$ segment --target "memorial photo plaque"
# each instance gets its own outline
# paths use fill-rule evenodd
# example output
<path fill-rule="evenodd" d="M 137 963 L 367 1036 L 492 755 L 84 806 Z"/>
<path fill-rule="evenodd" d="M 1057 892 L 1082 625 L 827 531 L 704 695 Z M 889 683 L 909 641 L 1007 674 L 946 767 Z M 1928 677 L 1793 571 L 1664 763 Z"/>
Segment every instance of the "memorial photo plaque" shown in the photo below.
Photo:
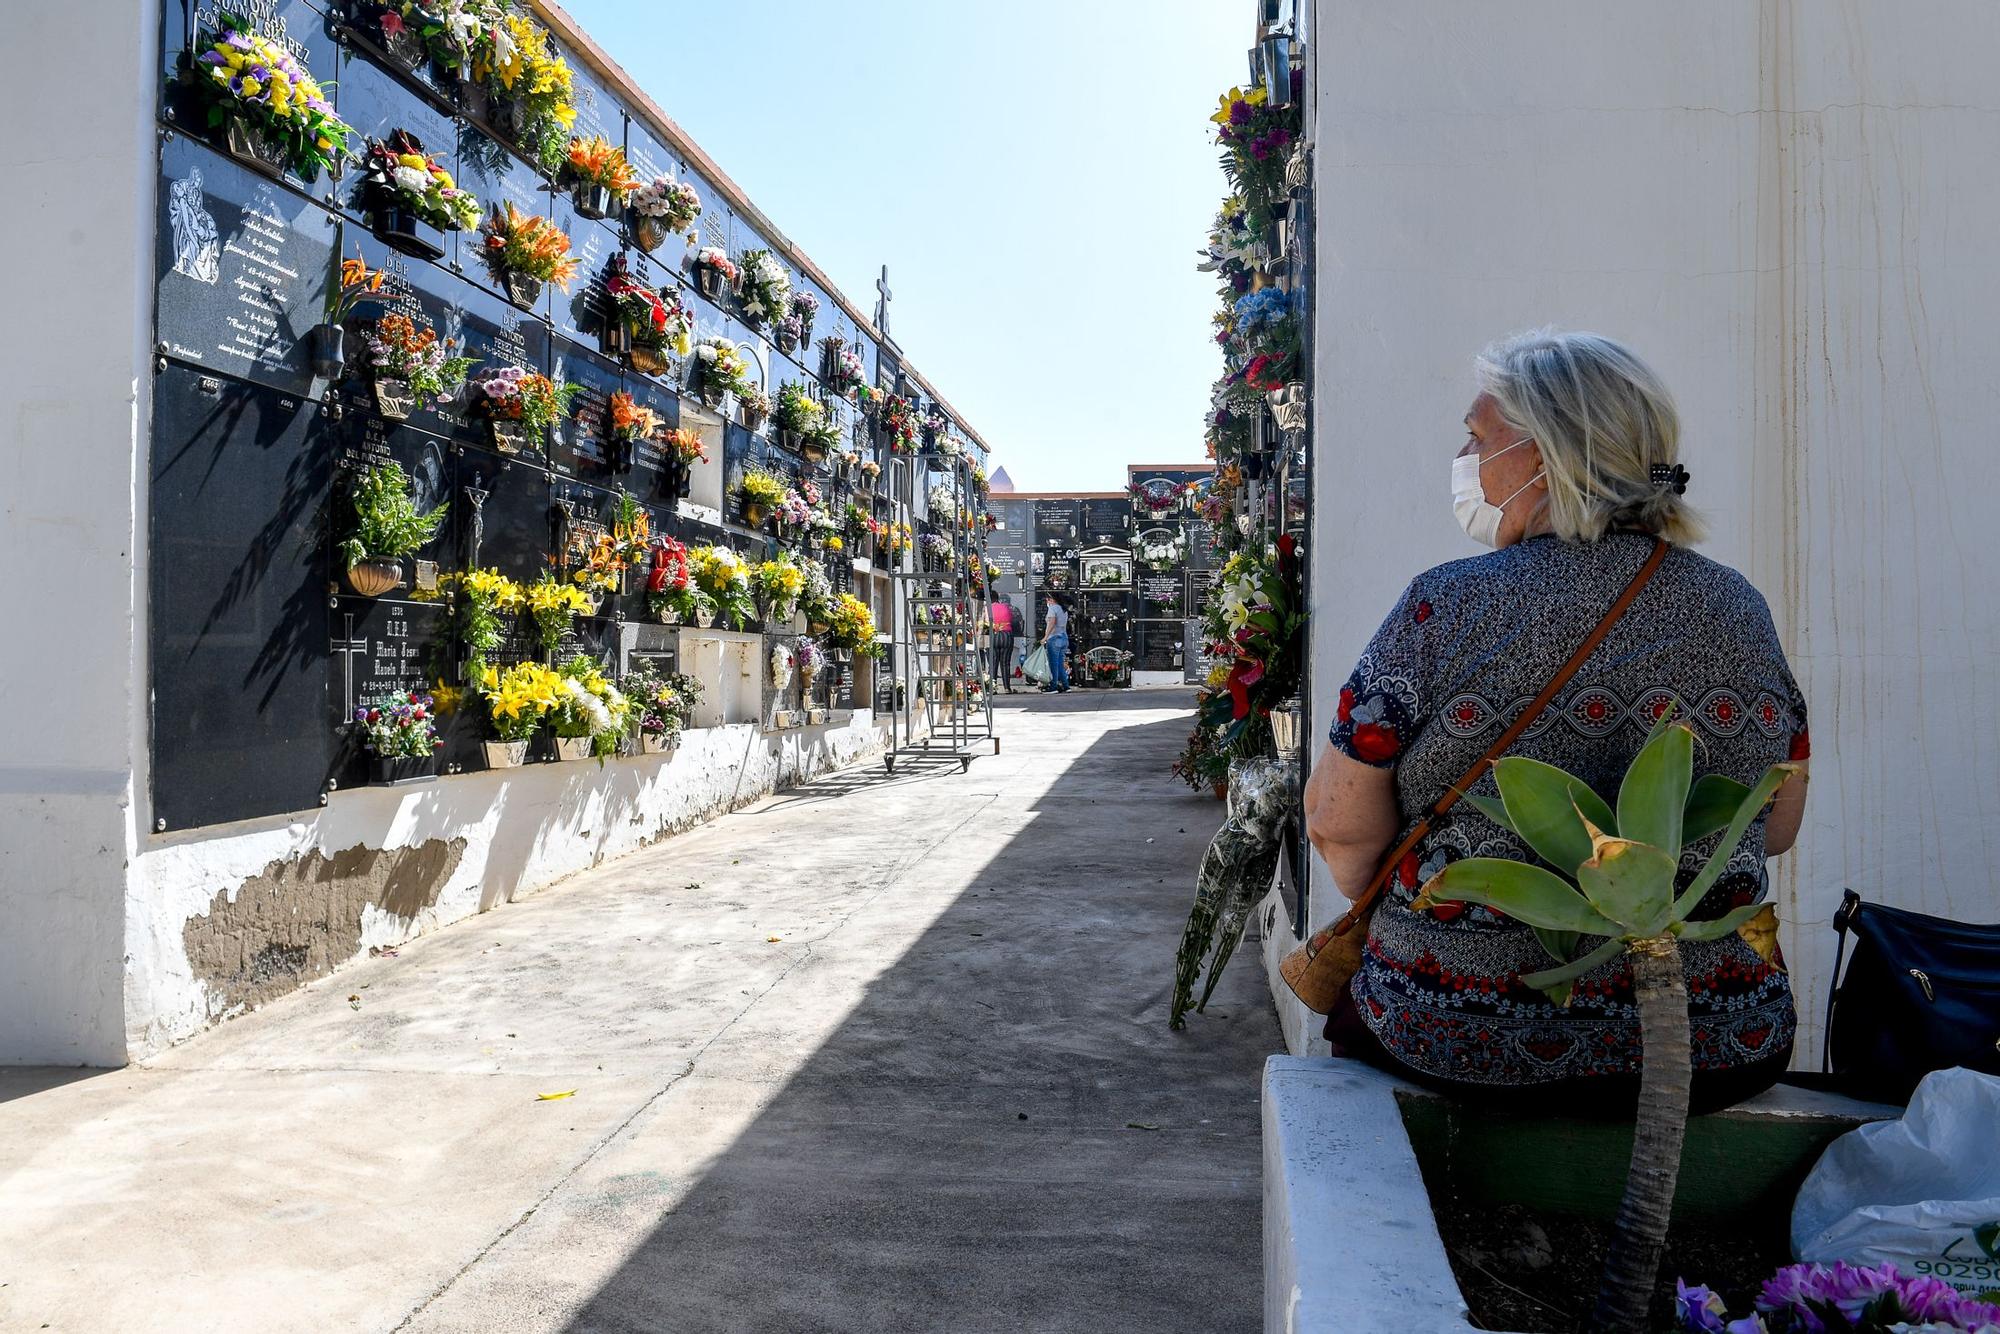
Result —
<path fill-rule="evenodd" d="M 173 364 L 155 376 L 151 497 L 152 806 L 168 830 L 315 808 L 331 752 L 331 734 L 323 726 L 327 673 L 327 575 L 321 547 L 332 452 L 319 405 L 302 397 Z"/>
<path fill-rule="evenodd" d="M 336 281 L 337 226 L 332 215 L 313 202 L 180 135 L 163 144 L 156 236 L 156 336 L 166 355 L 300 396 L 313 388 L 308 334 L 322 319 Z"/>

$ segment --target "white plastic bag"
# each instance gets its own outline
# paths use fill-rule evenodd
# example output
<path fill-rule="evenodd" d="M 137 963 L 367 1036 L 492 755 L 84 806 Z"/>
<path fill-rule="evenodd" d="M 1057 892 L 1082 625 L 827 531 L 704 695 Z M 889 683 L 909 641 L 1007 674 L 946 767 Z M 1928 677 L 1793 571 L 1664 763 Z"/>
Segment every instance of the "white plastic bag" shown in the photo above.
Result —
<path fill-rule="evenodd" d="M 1864 1125 L 1833 1142 L 1809 1174 L 1795 1203 L 1791 1230 L 1793 1250 L 1800 1260 L 1868 1265 L 1891 1263 L 1904 1273 L 1934 1276 L 1972 1294 L 2000 1289 L 2000 1129 L 2000 1079 L 1959 1067 L 1931 1073 L 1920 1083 L 1903 1118 Z"/>
<path fill-rule="evenodd" d="M 1027 657 L 1022 669 L 1025 679 L 1038 684 L 1048 684 L 1052 678 L 1052 672 L 1048 659 L 1048 652 L 1046 646 L 1037 646 Z"/>

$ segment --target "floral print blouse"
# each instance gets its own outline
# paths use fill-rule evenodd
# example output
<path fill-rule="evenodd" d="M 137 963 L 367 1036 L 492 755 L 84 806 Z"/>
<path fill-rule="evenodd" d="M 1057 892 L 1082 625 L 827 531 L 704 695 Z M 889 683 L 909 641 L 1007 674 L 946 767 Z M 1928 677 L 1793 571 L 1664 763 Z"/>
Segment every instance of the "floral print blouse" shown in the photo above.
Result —
<path fill-rule="evenodd" d="M 1407 827 L 1471 766 L 1567 660 L 1638 570 L 1653 545 L 1649 536 L 1616 532 L 1593 544 L 1544 536 L 1420 574 L 1377 632 L 1340 695 L 1330 742 L 1356 761 L 1394 769 L 1398 807 Z M 1528 1085 L 1566 1078 L 1637 1073 L 1641 1050 L 1628 965 L 1617 959 L 1580 979 L 1568 1007 L 1557 1007 L 1517 977 L 1553 964 L 1530 929 L 1487 908 L 1444 903 L 1423 914 L 1408 907 L 1421 885 L 1451 861 L 1472 856 L 1535 860 L 1521 840 L 1460 801 L 1400 865 L 1379 904 L 1353 994 L 1361 1017 L 1395 1058 L 1434 1078 L 1484 1085 Z M 1669 707 L 1696 732 L 1696 770 L 1753 783 L 1771 763 L 1809 755 L 1806 709 L 1762 597 L 1737 571 L 1676 547 L 1621 621 L 1509 752 L 1559 766 L 1581 777 L 1609 801 L 1654 721 Z M 1796 1031 L 1793 998 L 1781 960 L 1768 965 L 1733 934 L 1718 942 L 1682 943 L 1696 1070 L 1725 1069 L 1784 1052 Z M 1764 896 L 1764 820 L 1756 821 L 1695 916 L 1709 917 Z M 1719 834 L 1687 848 L 1681 882 L 1687 884 L 1719 841 Z M 1472 790 L 1498 795 L 1490 773 Z"/>

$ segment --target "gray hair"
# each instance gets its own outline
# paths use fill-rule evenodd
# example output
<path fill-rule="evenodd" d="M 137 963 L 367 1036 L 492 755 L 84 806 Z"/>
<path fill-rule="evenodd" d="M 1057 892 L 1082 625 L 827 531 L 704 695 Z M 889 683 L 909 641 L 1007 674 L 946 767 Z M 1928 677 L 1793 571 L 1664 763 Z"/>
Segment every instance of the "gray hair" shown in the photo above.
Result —
<path fill-rule="evenodd" d="M 1536 442 L 1546 470 L 1548 520 L 1555 535 L 1570 541 L 1594 541 L 1613 528 L 1635 528 L 1683 545 L 1701 540 L 1703 523 L 1672 485 L 1654 481 L 1654 468 L 1678 465 L 1679 417 L 1669 391 L 1656 372 L 1625 346 L 1602 335 L 1545 328 L 1512 336 L 1488 347 L 1475 361 L 1479 388 L 1492 396 L 1508 425 Z"/>

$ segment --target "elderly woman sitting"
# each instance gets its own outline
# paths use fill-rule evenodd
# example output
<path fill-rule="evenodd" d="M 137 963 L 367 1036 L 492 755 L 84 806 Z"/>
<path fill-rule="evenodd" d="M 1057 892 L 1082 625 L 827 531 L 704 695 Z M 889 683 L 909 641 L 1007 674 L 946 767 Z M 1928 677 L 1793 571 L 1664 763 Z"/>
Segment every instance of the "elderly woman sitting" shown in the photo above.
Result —
<path fill-rule="evenodd" d="M 1496 550 L 1419 574 L 1382 624 L 1341 692 L 1329 741 L 1307 786 L 1308 834 L 1344 895 L 1359 897 L 1403 831 L 1476 761 L 1577 650 L 1662 540 L 1674 544 L 1624 615 L 1509 751 L 1562 767 L 1608 798 L 1663 710 L 1695 728 L 1698 769 L 1752 783 L 1771 763 L 1808 756 L 1806 711 L 1762 597 L 1738 572 L 1685 549 L 1700 530 L 1684 501 L 1676 409 L 1658 376 L 1625 347 L 1595 334 L 1538 332 L 1496 344 L 1477 361 L 1478 393 L 1464 422 L 1470 435 L 1452 463 L 1454 509 L 1470 537 Z M 1583 977 L 1565 1008 L 1518 981 L 1549 962 L 1528 927 L 1482 907 L 1446 903 L 1413 912 L 1416 891 L 1450 861 L 1475 856 L 1535 860 L 1516 836 L 1464 801 L 1451 807 L 1395 869 L 1373 917 L 1360 970 L 1329 1016 L 1327 1035 L 1338 1050 L 1447 1091 L 1577 1110 L 1631 1105 L 1642 1051 L 1628 963 L 1620 958 Z M 1733 935 L 1683 946 L 1698 1107 L 1722 1106 L 1767 1088 L 1788 1066 L 1796 1023 L 1788 975 Z M 1696 918 L 1712 917 L 1765 895 L 1764 859 L 1791 847 L 1803 811 L 1803 772 L 1741 842 Z M 1683 867 L 1700 867 L 1716 838 L 1689 847 Z M 1472 789 L 1492 796 L 1490 773 Z"/>

